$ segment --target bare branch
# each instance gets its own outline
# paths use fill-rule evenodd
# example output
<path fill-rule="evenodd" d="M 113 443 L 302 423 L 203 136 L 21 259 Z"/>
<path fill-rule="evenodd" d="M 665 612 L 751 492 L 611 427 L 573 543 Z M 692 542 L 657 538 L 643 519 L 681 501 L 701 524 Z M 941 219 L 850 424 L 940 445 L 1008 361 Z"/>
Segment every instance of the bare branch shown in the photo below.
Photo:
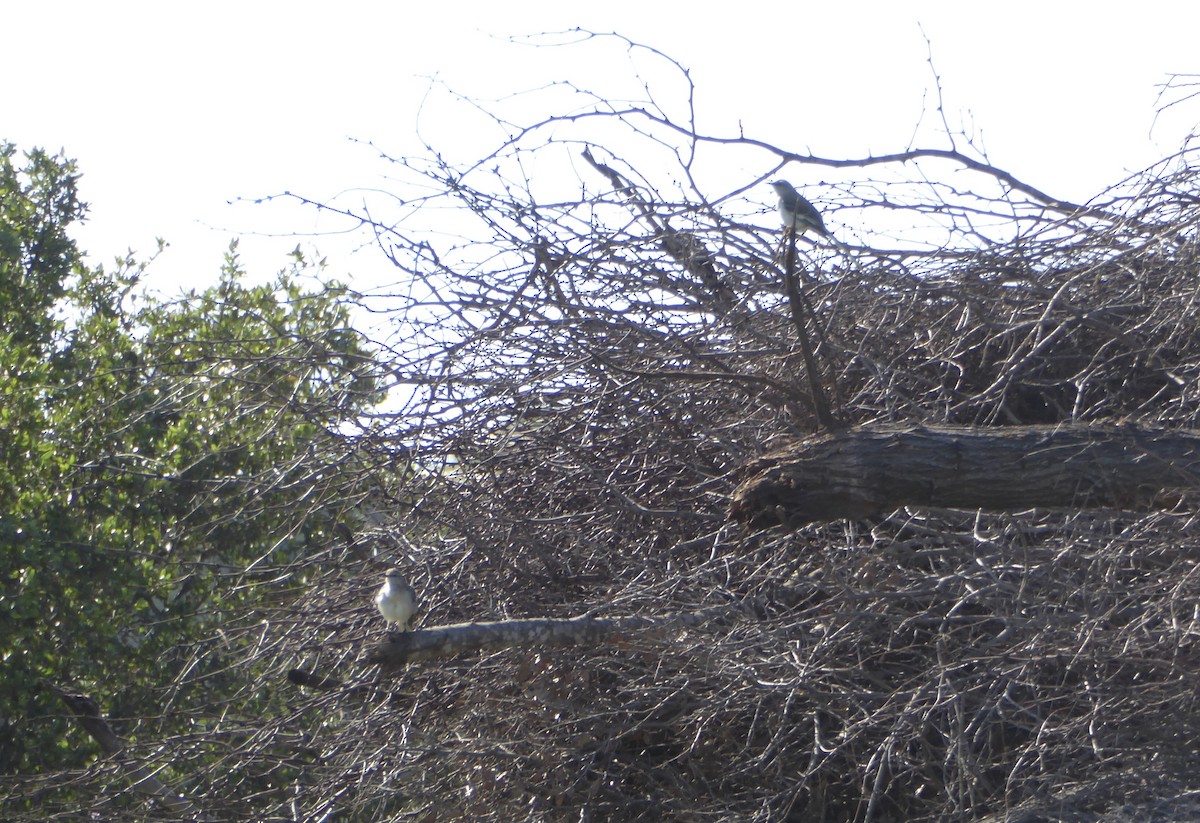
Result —
<path fill-rule="evenodd" d="M 367 662 L 392 667 L 415 661 L 453 657 L 483 650 L 581 644 L 592 646 L 619 641 L 634 636 L 650 636 L 708 624 L 734 616 L 753 613 L 748 605 L 739 603 L 720 606 L 689 613 L 652 616 L 634 616 L 603 618 L 586 615 L 563 619 L 529 619 L 457 624 L 405 633 L 394 633 L 371 649 L 366 656 Z"/>
<path fill-rule="evenodd" d="M 47 688 L 56 694 L 64 704 L 76 717 L 79 723 L 96 742 L 104 753 L 121 761 L 123 766 L 132 776 L 134 789 L 159 803 L 174 816 L 194 820 L 208 820 L 187 797 L 171 789 L 157 778 L 157 771 L 133 759 L 125 753 L 125 746 L 102 715 L 96 702 L 86 695 L 69 692 L 54 684 L 46 684 Z"/>

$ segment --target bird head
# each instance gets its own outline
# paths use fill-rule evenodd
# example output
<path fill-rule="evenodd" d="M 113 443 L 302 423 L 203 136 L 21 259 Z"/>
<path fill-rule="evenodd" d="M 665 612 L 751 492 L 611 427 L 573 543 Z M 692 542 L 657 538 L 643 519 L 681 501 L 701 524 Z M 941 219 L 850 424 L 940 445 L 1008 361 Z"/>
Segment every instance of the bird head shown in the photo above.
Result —
<path fill-rule="evenodd" d="M 776 180 L 769 183 L 776 191 L 780 195 L 796 193 L 796 190 L 792 184 L 785 180 Z"/>

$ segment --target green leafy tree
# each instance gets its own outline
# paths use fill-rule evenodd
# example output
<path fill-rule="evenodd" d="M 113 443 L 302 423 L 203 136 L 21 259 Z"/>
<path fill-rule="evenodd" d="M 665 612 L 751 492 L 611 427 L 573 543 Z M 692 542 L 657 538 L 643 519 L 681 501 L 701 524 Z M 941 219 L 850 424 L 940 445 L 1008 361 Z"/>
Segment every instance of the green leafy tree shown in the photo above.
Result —
<path fill-rule="evenodd" d="M 268 284 L 249 285 L 232 247 L 216 286 L 171 300 L 147 299 L 135 290 L 145 266 L 128 259 L 112 270 L 85 267 L 67 231 L 85 212 L 77 196 L 74 164 L 35 150 L 18 169 L 12 145 L 0 151 L 0 291 L 0 339 L 0 621 L 0 706 L 8 707 L 0 726 L 0 772 L 14 774 L 78 767 L 94 756 L 42 684 L 65 683 L 103 699 L 109 716 L 126 720 L 121 733 L 136 739 L 169 734 L 203 716 L 202 706 L 240 689 L 252 673 L 229 665 L 219 628 L 229 615 L 261 597 L 260 575 L 275 574 L 332 537 L 356 501 L 363 475 L 353 470 L 354 448 L 343 429 L 382 397 L 374 356 L 349 326 L 353 295 L 335 282 L 306 287 L 302 260 Z M 160 712 L 164 692 L 173 711 Z"/>

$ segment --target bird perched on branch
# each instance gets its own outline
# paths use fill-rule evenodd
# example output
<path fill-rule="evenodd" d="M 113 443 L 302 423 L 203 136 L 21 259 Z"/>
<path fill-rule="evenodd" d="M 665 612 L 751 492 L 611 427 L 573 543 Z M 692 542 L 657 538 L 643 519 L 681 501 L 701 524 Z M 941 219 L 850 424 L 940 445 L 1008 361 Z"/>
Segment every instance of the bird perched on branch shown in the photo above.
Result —
<path fill-rule="evenodd" d="M 770 183 L 779 196 L 778 210 L 785 229 L 790 229 L 800 234 L 810 229 L 821 235 L 831 236 L 824 224 L 822 217 L 815 207 L 788 182 L 784 180 L 777 180 Z"/>
<path fill-rule="evenodd" d="M 397 624 L 401 631 L 408 631 L 408 624 L 417 611 L 416 593 L 399 570 L 393 569 L 388 571 L 383 585 L 376 597 L 376 604 L 385 621 Z"/>

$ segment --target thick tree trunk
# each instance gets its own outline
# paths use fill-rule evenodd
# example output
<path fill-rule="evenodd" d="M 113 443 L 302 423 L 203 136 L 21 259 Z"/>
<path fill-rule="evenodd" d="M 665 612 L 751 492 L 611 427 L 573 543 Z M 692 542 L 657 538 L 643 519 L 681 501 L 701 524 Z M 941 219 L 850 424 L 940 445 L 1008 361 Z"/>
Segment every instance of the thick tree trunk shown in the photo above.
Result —
<path fill-rule="evenodd" d="M 879 515 L 903 506 L 1014 511 L 1032 508 L 1071 509 L 1095 507 L 1143 508 L 1177 504 L 1181 494 L 1200 489 L 1200 432 L 1138 429 L 1134 427 L 1042 426 L 995 428 L 876 426 L 806 438 L 758 459 L 743 469 L 744 480 L 731 497 L 730 516 L 757 528 Z"/>

